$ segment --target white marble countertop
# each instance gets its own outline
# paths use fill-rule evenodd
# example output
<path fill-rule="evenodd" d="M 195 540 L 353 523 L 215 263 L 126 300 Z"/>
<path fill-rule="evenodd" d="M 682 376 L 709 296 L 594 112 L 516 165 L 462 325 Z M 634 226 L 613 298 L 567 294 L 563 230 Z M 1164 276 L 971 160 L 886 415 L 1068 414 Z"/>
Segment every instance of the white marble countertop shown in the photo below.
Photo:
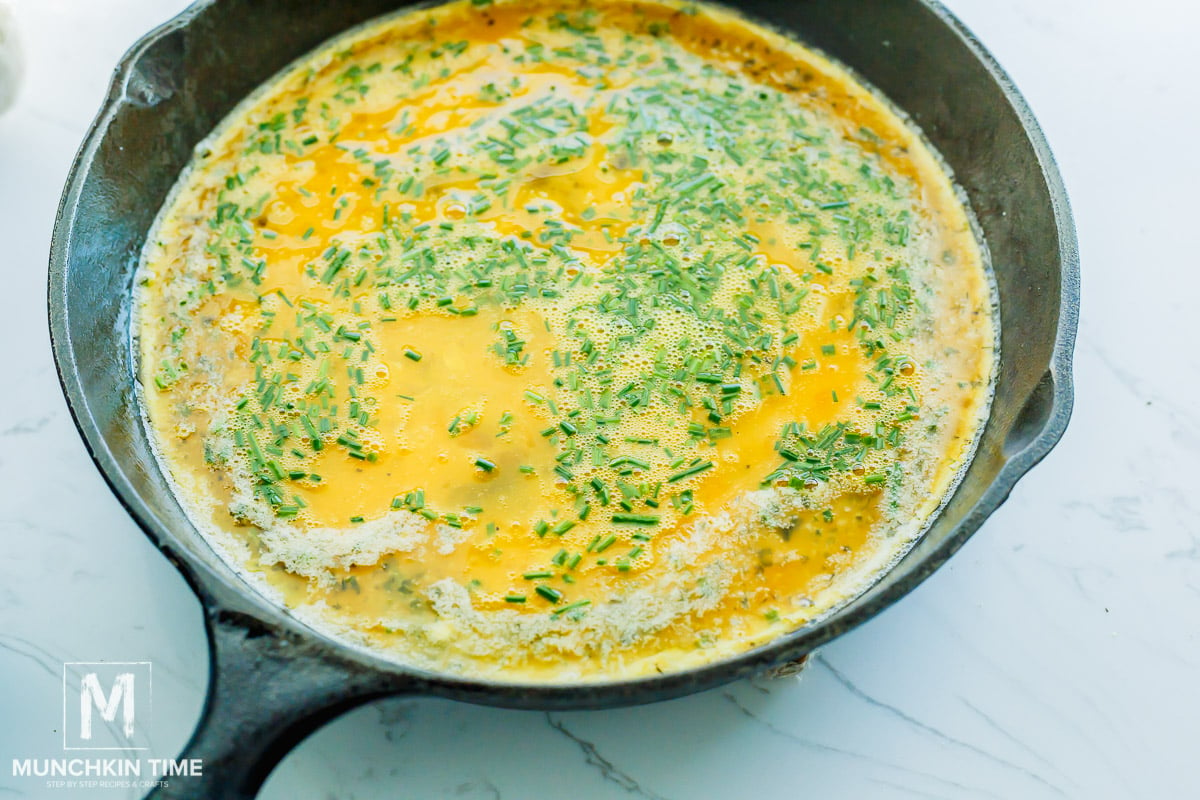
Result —
<path fill-rule="evenodd" d="M 1200 732 L 1200 351 L 1193 340 L 1200 275 L 1190 237 L 1198 225 L 1200 94 L 1195 85 L 1198 7 L 1173 0 L 1148 0 L 1134 8 L 1114 0 L 954 0 L 949 4 L 995 53 L 1027 96 L 1057 154 L 1077 215 L 1083 266 L 1083 315 L 1077 354 L 1077 409 L 1065 439 L 949 564 L 889 612 L 823 649 L 801 679 L 744 682 L 677 701 L 619 711 L 550 714 L 486 709 L 432 699 L 375 702 L 335 721 L 299 746 L 269 779 L 263 798 L 762 798 L 1179 798 L 1200 796 L 1196 751 Z M 11 0 L 26 46 L 29 67 L 18 105 L 0 120 L 0 268 L 9 284 L 0 295 L 0 334 L 7 343 L 0 421 L 0 796 L 59 797 L 40 781 L 11 775 L 10 757 L 61 757 L 62 664 L 68 660 L 154 662 L 153 754 L 174 756 L 198 717 L 208 671 L 199 606 L 183 582 L 118 505 L 91 464 L 68 416 L 51 361 L 45 318 L 45 266 L 55 209 L 70 161 L 104 93 L 110 69 L 133 39 L 183 6 L 180 0 Z"/>

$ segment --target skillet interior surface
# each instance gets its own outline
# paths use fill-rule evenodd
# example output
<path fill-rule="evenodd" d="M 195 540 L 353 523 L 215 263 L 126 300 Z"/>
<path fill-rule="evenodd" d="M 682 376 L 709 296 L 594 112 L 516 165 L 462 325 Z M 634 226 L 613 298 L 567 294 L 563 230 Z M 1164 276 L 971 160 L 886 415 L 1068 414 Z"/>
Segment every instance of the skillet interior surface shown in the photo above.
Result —
<path fill-rule="evenodd" d="M 866 593 L 834 614 L 758 649 L 690 671 L 619 683 L 535 686 L 488 683 L 415 672 L 340 643 L 298 622 L 256 593 L 212 550 L 184 514 L 155 460 L 137 409 L 129 331 L 131 283 L 147 231 L 194 147 L 242 98 L 292 61 L 347 28 L 397 8 L 397 0 L 363 0 L 310 4 L 300 0 L 210 0 L 198 3 L 133 46 L 117 69 L 108 97 L 73 166 L 59 211 L 51 252 L 49 310 L 54 355 L 69 405 L 90 453 L 115 493 L 152 540 L 182 572 L 204 604 L 212 649 L 212 681 L 202 723 L 187 755 L 207 758 L 205 773 L 228 787 L 220 795 L 200 781 L 169 791 L 171 796 L 248 796 L 290 746 L 323 720 L 369 697 L 408 691 L 511 707 L 598 708 L 659 700 L 701 690 L 797 658 L 871 617 L 920 583 L 958 549 L 1010 492 L 1015 482 L 1051 449 L 1065 430 L 1072 403 L 1070 362 L 1077 322 L 1079 260 L 1065 191 L 1041 132 L 1017 90 L 977 41 L 939 5 L 923 0 L 748 0 L 737 5 L 743 12 L 797 36 L 847 65 L 909 115 L 946 160 L 974 210 L 991 254 L 1000 302 L 1001 347 L 995 398 L 975 456 L 954 494 L 919 543 Z"/>

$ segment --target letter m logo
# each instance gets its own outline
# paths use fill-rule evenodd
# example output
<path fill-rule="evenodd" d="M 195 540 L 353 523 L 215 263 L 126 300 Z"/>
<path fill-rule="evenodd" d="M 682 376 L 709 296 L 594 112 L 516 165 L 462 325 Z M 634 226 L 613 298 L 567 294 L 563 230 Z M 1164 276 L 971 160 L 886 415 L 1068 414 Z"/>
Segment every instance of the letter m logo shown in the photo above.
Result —
<path fill-rule="evenodd" d="M 115 722 L 119 704 L 123 711 L 122 718 L 124 738 L 133 738 L 135 718 L 135 674 L 127 672 L 118 674 L 115 678 L 110 694 L 106 697 L 100 685 L 97 673 L 91 672 L 84 675 L 81 682 L 80 738 L 84 740 L 91 740 L 93 736 L 92 712 L 95 707 L 106 722 Z"/>
<path fill-rule="evenodd" d="M 81 749 L 110 750 L 143 749 L 135 739 L 139 726 L 145 730 L 146 714 L 150 710 L 151 666 L 149 662 L 113 662 L 83 663 L 77 662 L 64 665 L 64 719 L 63 723 L 64 749 Z M 78 703 L 69 703 L 69 696 L 76 687 L 78 691 Z"/>

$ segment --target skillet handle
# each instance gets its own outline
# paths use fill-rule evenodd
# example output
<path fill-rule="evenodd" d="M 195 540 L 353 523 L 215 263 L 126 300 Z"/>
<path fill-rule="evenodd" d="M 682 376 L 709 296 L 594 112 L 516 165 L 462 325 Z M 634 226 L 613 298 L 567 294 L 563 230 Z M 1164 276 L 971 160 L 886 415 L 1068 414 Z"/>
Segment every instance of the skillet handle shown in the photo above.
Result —
<path fill-rule="evenodd" d="M 251 800 L 273 768 L 301 740 L 334 717 L 369 700 L 414 690 L 404 679 L 366 669 L 329 652 L 329 648 L 241 612 L 205 605 L 210 652 L 210 682 L 200 721 L 179 759 L 202 759 L 201 775 L 168 777 L 147 796 L 147 800 Z"/>
<path fill-rule="evenodd" d="M 1073 400 L 1073 391 L 1070 379 L 1062 380 L 1052 368 L 1044 374 L 1033 388 L 1013 420 L 1003 446 L 1004 453 L 1010 460 L 1021 459 L 1025 461 L 1023 472 L 1042 459 L 1061 436 L 1071 415 Z"/>

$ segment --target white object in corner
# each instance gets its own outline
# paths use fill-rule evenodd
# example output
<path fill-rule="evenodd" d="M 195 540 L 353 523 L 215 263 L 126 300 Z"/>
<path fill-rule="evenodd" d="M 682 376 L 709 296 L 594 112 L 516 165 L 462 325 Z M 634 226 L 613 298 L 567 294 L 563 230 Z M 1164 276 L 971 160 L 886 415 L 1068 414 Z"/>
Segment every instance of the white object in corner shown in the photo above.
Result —
<path fill-rule="evenodd" d="M 6 111 L 15 101 L 23 69 L 20 45 L 17 35 L 15 18 L 7 5 L 0 3 L 0 114 Z"/>

